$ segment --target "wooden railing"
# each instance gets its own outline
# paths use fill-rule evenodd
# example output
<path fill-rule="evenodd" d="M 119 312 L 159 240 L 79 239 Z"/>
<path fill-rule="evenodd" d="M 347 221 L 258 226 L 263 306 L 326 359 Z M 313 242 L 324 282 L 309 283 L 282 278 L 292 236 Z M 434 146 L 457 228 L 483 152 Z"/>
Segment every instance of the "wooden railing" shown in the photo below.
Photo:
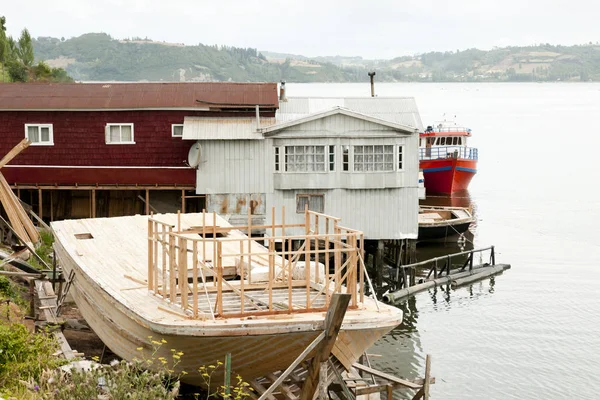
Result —
<path fill-rule="evenodd" d="M 281 221 L 277 223 L 274 208 L 270 225 L 253 225 L 249 214 L 247 226 L 231 226 L 214 213 L 202 213 L 202 225 L 181 229 L 181 218 L 186 215 L 179 215 L 177 227 L 161 221 L 159 216 L 151 216 L 148 221 L 148 289 L 163 298 L 171 310 L 196 319 L 288 313 L 299 313 L 326 310 L 334 293 L 351 293 L 350 308 L 355 308 L 364 301 L 364 236 L 362 232 L 341 226 L 339 218 L 306 210 L 303 224 L 285 224 L 285 209 L 282 210 Z M 269 236 L 252 237 L 252 230 L 264 230 Z"/>

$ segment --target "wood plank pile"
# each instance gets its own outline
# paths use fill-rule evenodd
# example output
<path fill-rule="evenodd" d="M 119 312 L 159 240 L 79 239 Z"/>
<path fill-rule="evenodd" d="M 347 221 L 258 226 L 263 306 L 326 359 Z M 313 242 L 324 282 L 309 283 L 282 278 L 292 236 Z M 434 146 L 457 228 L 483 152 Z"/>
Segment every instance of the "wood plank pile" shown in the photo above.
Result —
<path fill-rule="evenodd" d="M 8 217 L 11 227 L 14 232 L 22 242 L 30 247 L 34 244 L 39 242 L 40 238 L 39 232 L 29 217 L 0 170 L 0 201 L 5 212 Z M 30 140 L 24 139 L 4 156 L 0 161 L 0 169 L 10 162 L 14 158 L 23 150 L 31 144 Z"/>

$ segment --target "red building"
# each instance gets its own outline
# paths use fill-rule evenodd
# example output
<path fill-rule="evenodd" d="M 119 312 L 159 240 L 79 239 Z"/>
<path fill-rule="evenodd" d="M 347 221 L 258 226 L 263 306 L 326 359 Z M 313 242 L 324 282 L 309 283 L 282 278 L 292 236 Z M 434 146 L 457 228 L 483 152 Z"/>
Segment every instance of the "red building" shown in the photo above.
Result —
<path fill-rule="evenodd" d="M 31 145 L 2 170 L 3 174 L 24 201 L 30 204 L 46 219 L 77 217 L 127 215 L 151 210 L 172 211 L 175 195 L 181 208 L 186 209 L 186 198 L 194 198 L 196 174 L 186 163 L 188 151 L 192 143 L 182 140 L 184 118 L 190 116 L 216 117 L 231 116 L 247 117 L 255 115 L 255 106 L 260 105 L 261 116 L 273 117 L 278 106 L 277 85 L 273 83 L 108 83 L 100 84 L 0 84 L 0 154 L 4 154 L 25 137 L 32 141 Z M 187 206 L 200 207 L 198 200 L 189 200 Z"/>

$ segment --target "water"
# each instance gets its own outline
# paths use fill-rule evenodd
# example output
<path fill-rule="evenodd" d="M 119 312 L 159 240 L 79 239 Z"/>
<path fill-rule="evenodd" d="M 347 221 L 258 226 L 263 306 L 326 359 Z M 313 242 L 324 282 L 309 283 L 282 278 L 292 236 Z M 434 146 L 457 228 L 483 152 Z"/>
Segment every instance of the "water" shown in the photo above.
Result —
<path fill-rule="evenodd" d="M 455 291 L 439 289 L 421 293 L 404 306 L 406 313 L 404 323 L 377 343 L 369 352 L 382 355 L 372 360 L 377 368 L 410 378 L 423 375 L 425 354 L 432 354 L 432 373 L 437 379 L 431 390 L 433 399 L 593 399 L 600 398 L 600 310 L 600 244 L 597 225 L 600 221 L 600 180 L 596 176 L 600 166 L 600 83 L 420 84 L 400 83 L 396 84 L 376 84 L 376 93 L 381 96 L 415 96 L 425 126 L 441 118 L 444 113 L 474 130 L 469 146 L 479 147 L 479 171 L 470 186 L 469 197 L 476 209 L 478 220 L 473 239 L 475 247 L 497 246 L 497 262 L 511 264 L 513 268 L 500 276 Z M 368 96 L 370 87 L 366 84 L 288 84 L 288 96 Z"/>

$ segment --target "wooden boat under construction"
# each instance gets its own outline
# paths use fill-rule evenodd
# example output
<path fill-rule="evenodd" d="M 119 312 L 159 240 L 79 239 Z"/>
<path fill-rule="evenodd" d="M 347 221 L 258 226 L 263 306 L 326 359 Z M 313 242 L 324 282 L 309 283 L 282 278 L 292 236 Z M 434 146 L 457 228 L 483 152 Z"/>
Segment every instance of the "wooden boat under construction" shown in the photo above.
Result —
<path fill-rule="evenodd" d="M 250 226 L 234 227 L 216 214 L 166 214 L 53 222 L 56 256 L 65 276 L 71 277 L 70 290 L 83 316 L 102 341 L 115 353 L 125 359 L 162 357 L 172 361 L 173 349 L 184 353 L 175 371 L 186 371 L 184 382 L 203 385 L 197 367 L 215 363 L 231 353 L 233 371 L 248 380 L 288 367 L 323 330 L 325 312 L 334 293 L 351 293 L 351 300 L 332 353 L 347 369 L 377 340 L 402 321 L 402 312 L 397 308 L 385 305 L 365 295 L 365 288 L 368 278 L 365 273 L 362 232 L 340 226 L 339 219 L 306 210 L 304 224 L 273 224 L 266 226 Z M 262 245 L 244 233 L 264 229 L 270 235 Z"/>

